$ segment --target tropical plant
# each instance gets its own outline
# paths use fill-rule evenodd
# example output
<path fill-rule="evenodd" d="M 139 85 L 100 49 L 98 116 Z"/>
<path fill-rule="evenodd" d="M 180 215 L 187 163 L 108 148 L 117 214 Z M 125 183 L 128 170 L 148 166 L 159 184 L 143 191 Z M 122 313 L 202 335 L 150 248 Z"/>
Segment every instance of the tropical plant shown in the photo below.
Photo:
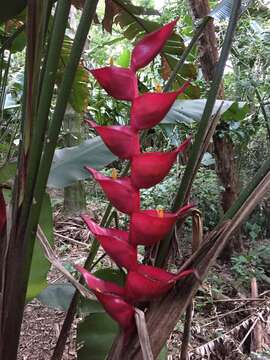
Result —
<path fill-rule="evenodd" d="M 180 316 L 186 309 L 204 277 L 232 233 L 244 220 L 266 191 L 270 183 L 269 160 L 265 162 L 215 229 L 200 243 L 201 233 L 198 225 L 194 232 L 194 253 L 175 275 L 164 270 L 172 245 L 171 228 L 190 197 L 191 188 L 202 158 L 215 129 L 220 109 L 213 116 L 213 110 L 237 23 L 241 1 L 230 2 L 230 19 L 219 61 L 190 152 L 189 158 L 171 210 L 173 216 L 161 210 L 141 211 L 139 189 L 157 184 L 166 175 L 182 147 L 167 153 L 140 153 L 139 130 L 152 127 L 163 118 L 179 92 L 138 95 L 136 71 L 147 64 L 160 50 L 168 34 L 159 41 L 154 36 L 172 30 L 174 22 L 149 35 L 135 46 L 130 68 L 112 66 L 91 71 L 108 93 L 118 98 L 132 102 L 130 126 L 103 126 L 89 121 L 115 154 L 121 158 L 131 160 L 131 172 L 129 177 L 127 167 L 122 178 L 110 178 L 89 169 L 111 200 L 99 227 L 86 217 L 87 224 L 96 236 L 83 269 L 79 267 L 93 291 L 111 315 L 127 330 L 134 321 L 134 302 L 144 308 L 151 347 L 148 338 L 144 318 L 140 312 L 138 336 L 119 336 L 109 353 L 112 336 L 117 330 L 104 314 L 93 314 L 80 325 L 78 337 L 82 341 L 87 334 L 89 340 L 80 354 L 87 356 L 87 344 L 93 345 L 90 331 L 100 330 L 99 339 L 110 339 L 100 356 L 112 359 L 141 359 L 141 349 L 151 357 L 157 357 Z M 58 72 L 69 14 L 71 2 L 63 0 L 44 2 L 12 0 L 8 4 L 6 13 L 1 13 L 1 22 L 21 11 L 27 3 L 25 26 L 27 30 L 26 60 L 22 102 L 20 143 L 14 185 L 1 181 L 0 194 L 0 295 L 0 358 L 12 360 L 17 358 L 20 329 L 25 301 L 38 295 L 44 286 L 48 263 L 41 265 L 40 259 L 46 260 L 36 242 L 36 234 L 48 259 L 63 272 L 79 291 L 67 291 L 72 297 L 55 351 L 52 359 L 61 359 L 69 329 L 77 309 L 79 292 L 90 297 L 89 291 L 76 281 L 55 256 L 49 245 L 51 225 L 47 227 L 51 219 L 51 208 L 45 190 L 66 107 L 71 98 L 73 84 L 89 29 L 95 14 L 97 1 L 85 0 L 78 28 L 71 48 L 63 75 L 59 81 Z M 98 239 L 107 251 L 122 266 L 127 268 L 128 273 L 121 286 L 101 281 L 102 275 L 93 276 L 89 271 L 93 265 L 99 244 Z M 176 78 L 179 86 L 185 81 L 183 69 L 192 67 L 183 65 L 191 49 L 211 16 L 205 18 L 196 32 L 190 46 L 184 47 L 179 62 L 176 66 L 174 41 L 182 41 L 175 33 L 170 37 L 168 46 L 164 48 L 163 55 L 173 71 L 165 90 L 169 90 Z M 124 1 L 117 0 L 116 16 L 130 37 L 138 39 L 142 34 L 159 28 L 159 24 L 139 19 L 136 14 L 137 8 Z M 129 234 L 121 230 L 107 229 L 112 211 L 112 205 L 132 216 Z M 136 249 L 138 244 L 154 244 L 157 255 L 154 266 L 137 264 Z M 4 43 L 3 52 L 23 30 L 23 26 Z M 161 173 L 156 174 L 153 164 L 157 157 L 166 158 L 165 162 L 159 160 Z M 152 99 L 162 99 L 154 113 L 158 118 L 152 118 Z M 149 300 L 150 295 L 162 295 L 159 299 L 144 305 L 140 300 Z M 155 223 L 147 237 L 145 231 L 149 229 L 147 220 L 149 216 Z M 117 307 L 122 304 L 127 311 L 127 317 L 123 318 Z M 185 92 L 194 96 L 194 87 L 190 86 Z M 121 251 L 129 252 L 130 258 L 122 257 Z M 36 280 L 42 271 L 42 285 Z M 143 55 L 142 44 L 150 51 Z M 138 286 L 139 278 L 144 282 L 141 290 Z M 131 244 L 126 241 L 128 235 L 133 239 Z M 162 241 L 160 231 L 167 235 Z M 127 289 L 128 298 L 123 293 L 123 289 Z M 111 235 L 116 246 L 112 248 Z M 178 277 L 189 274 L 182 279 L 178 282 Z M 83 1 L 73 1 L 81 6 Z M 125 344 L 125 356 L 123 352 L 123 339 Z M 55 84 L 59 87 L 55 95 Z M 142 171 L 142 164 L 148 166 Z M 121 144 L 129 144 L 126 149 Z"/>

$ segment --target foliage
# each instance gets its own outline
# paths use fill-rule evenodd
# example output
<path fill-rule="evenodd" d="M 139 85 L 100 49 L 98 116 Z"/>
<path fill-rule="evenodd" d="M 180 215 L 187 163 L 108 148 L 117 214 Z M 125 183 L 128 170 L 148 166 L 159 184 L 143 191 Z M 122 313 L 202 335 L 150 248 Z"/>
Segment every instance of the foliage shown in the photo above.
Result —
<path fill-rule="evenodd" d="M 201 167 L 199 170 L 193 186 L 191 202 L 193 203 L 201 210 L 204 217 L 204 227 L 205 231 L 212 229 L 220 221 L 220 206 L 219 195 L 222 188 L 218 183 L 218 179 L 215 171 L 207 167 Z M 163 182 L 150 189 L 145 189 L 141 191 L 143 209 L 144 208 L 150 207 L 155 208 L 161 207 L 166 208 L 170 208 L 171 205 L 182 174 L 183 174 L 184 167 L 174 166 L 169 176 L 167 176 Z"/>
<path fill-rule="evenodd" d="M 270 247 L 269 244 L 258 246 L 243 254 L 232 257 L 232 266 L 231 268 L 234 273 L 238 283 L 244 284 L 247 287 L 249 287 L 251 278 L 254 277 L 260 282 L 265 284 L 266 280 L 268 284 L 270 283 L 269 272 Z"/>

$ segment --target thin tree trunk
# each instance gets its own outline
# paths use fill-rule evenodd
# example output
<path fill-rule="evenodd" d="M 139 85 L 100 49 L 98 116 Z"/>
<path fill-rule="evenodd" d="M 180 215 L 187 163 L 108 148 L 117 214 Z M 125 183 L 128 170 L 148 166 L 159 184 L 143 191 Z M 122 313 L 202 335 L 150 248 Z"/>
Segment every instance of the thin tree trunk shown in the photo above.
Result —
<path fill-rule="evenodd" d="M 76 216 L 80 214 L 82 210 L 86 210 L 86 198 L 85 189 L 83 181 L 78 181 L 73 184 L 64 188 L 64 213 L 68 216 Z M 81 114 L 75 112 L 70 105 L 67 108 L 63 123 L 64 127 L 65 135 L 65 145 L 68 147 L 74 146 L 80 144 L 81 140 L 81 128 L 82 118 Z"/>
<path fill-rule="evenodd" d="M 221 121 L 217 128 L 213 137 L 215 160 L 216 158 L 216 171 L 224 190 L 221 195 L 221 205 L 224 213 L 229 209 L 235 200 L 238 194 L 238 175 L 235 157 L 235 149 L 234 144 L 228 132 L 228 125 Z M 200 62 L 203 75 L 206 81 L 209 82 L 213 80 L 215 69 L 215 67 L 219 57 L 217 40 L 213 20 L 211 20 L 206 27 L 204 32 L 199 41 Z M 209 0 L 189 0 L 189 4 L 194 18 L 197 19 L 206 16 L 210 11 Z M 233 235 L 222 252 L 220 257 L 224 260 L 229 259 L 233 251 L 238 251 L 242 249 L 241 236 L 238 234 Z M 224 89 L 222 84 L 219 91 L 219 98 L 224 100 Z"/>

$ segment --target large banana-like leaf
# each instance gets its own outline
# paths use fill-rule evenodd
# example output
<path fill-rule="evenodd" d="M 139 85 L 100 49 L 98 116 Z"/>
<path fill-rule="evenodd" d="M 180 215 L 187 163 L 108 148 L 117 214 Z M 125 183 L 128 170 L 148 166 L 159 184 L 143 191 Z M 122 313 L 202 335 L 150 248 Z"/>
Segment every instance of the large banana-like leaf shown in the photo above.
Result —
<path fill-rule="evenodd" d="M 215 19 L 220 21 L 221 20 L 228 20 L 230 17 L 233 5 L 234 0 L 223 0 L 213 9 L 209 15 Z M 241 14 L 251 5 L 254 0 L 242 0 L 241 13 Z"/>
<path fill-rule="evenodd" d="M 194 121 L 200 121 L 206 104 L 206 99 L 199 99 L 197 100 L 176 100 L 174 104 L 168 113 L 162 121 L 163 124 L 170 124 L 185 123 L 189 125 Z M 248 105 L 244 102 L 238 102 L 229 101 L 217 100 L 213 110 L 213 114 L 217 113 L 220 109 L 220 114 L 223 116 L 224 120 L 230 121 L 231 120 L 237 121 L 238 120 L 242 120 L 248 112 Z"/>
<path fill-rule="evenodd" d="M 89 174 L 84 169 L 85 165 L 92 167 L 99 170 L 117 159 L 104 144 L 100 137 L 94 137 L 96 138 L 87 140 L 78 146 L 65 148 L 56 150 L 53 161 L 48 182 L 48 186 L 61 188 L 70 185 L 78 180 L 89 178 Z"/>

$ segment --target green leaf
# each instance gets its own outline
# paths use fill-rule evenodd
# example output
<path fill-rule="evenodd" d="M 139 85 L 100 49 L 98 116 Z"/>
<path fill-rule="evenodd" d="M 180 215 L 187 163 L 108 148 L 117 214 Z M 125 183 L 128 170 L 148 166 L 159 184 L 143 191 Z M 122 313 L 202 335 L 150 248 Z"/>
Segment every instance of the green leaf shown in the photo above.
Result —
<path fill-rule="evenodd" d="M 244 103 L 242 103 L 234 102 L 228 109 L 228 110 L 223 113 L 222 118 L 223 120 L 230 121 L 239 121 L 244 119 L 249 110 L 249 108 L 248 104 Z"/>
<path fill-rule="evenodd" d="M 82 347 L 78 351 L 78 360 L 89 360 L 91 357 L 91 360 L 104 360 L 106 356 L 109 351 L 114 339 L 118 332 L 118 327 L 116 323 L 105 313 L 96 313 L 91 315 L 87 317 L 78 325 L 77 336 L 78 345 Z"/>
<path fill-rule="evenodd" d="M 105 268 L 103 269 L 98 270 L 93 274 L 96 276 L 104 280 L 113 282 L 120 286 L 124 286 L 125 281 L 125 277 L 123 272 L 119 270 L 110 268 Z"/>
<path fill-rule="evenodd" d="M 28 302 L 37 296 L 43 289 L 47 287 L 47 274 L 50 268 L 50 263 L 45 257 L 37 239 L 36 239 L 34 247 L 32 260 L 27 292 L 26 301 Z M 53 244 L 53 218 L 51 204 L 49 195 L 45 193 L 43 200 L 39 222 L 40 225 L 48 240 L 51 245 Z"/>
<path fill-rule="evenodd" d="M 118 14 L 115 21 L 124 29 L 123 33 L 126 38 L 130 40 L 136 41 L 146 34 L 158 29 L 163 25 L 159 23 L 151 20 L 150 20 L 139 17 L 135 15 L 131 16 L 124 8 L 123 11 Z M 173 33 L 166 43 L 165 47 L 162 50 L 161 54 L 166 60 L 170 68 L 173 69 L 176 64 L 178 59 L 185 49 L 184 39 L 180 35 Z M 188 64 L 181 69 L 177 77 L 177 82 L 181 84 L 183 81 L 183 77 L 186 78 L 186 77 L 195 78 L 197 74 L 196 68 L 193 64 Z"/>
<path fill-rule="evenodd" d="M 26 7 L 27 1 L 28 0 L 7 0 L 9 1 L 5 1 L 5 4 L 1 6 L 0 18 L 0 22 L 3 22 L 13 18 L 17 15 Z"/>
<path fill-rule="evenodd" d="M 75 290 L 74 286 L 68 283 L 65 283 L 61 284 L 51 284 L 42 291 L 37 297 L 38 300 L 43 304 L 51 308 L 58 309 L 63 311 L 67 311 L 70 305 L 73 296 L 75 292 Z"/>
<path fill-rule="evenodd" d="M 2 184 L 12 179 L 15 175 L 17 167 L 17 163 L 15 162 L 11 162 L 6 164 L 2 167 L 0 167 L 0 184 Z"/>
<path fill-rule="evenodd" d="M 36 298 L 43 304 L 51 308 L 56 309 L 63 311 L 67 311 L 69 307 L 75 292 L 75 288 L 72 284 L 68 283 L 64 283 L 60 284 L 51 284 L 44 289 Z M 80 295 L 78 305 L 78 312 L 81 316 L 85 316 L 94 313 L 101 313 L 105 312 L 105 311 L 98 301 L 86 299 L 81 296 Z"/>
<path fill-rule="evenodd" d="M 88 85 L 89 73 L 81 64 L 77 68 L 70 95 L 69 102 L 76 112 L 80 113 L 86 110 L 88 104 L 89 92 Z M 59 86 L 62 81 L 64 72 L 70 55 L 73 42 L 70 38 L 66 36 L 63 45 L 61 53 L 61 60 L 62 60 L 59 64 L 56 81 Z"/>
<path fill-rule="evenodd" d="M 166 344 L 162 349 L 157 359 L 158 360 L 167 360 L 168 353 Z"/>
<path fill-rule="evenodd" d="M 118 58 L 117 57 L 116 63 L 120 66 L 126 68 L 128 68 L 130 63 L 131 54 L 129 50 L 128 49 L 124 49 Z"/>
<path fill-rule="evenodd" d="M 26 46 L 26 32 L 24 31 L 22 31 L 14 40 L 12 43 L 11 50 L 12 53 L 21 52 Z"/>
<path fill-rule="evenodd" d="M 174 104 L 168 113 L 162 121 L 162 123 L 167 124 L 171 124 L 184 123 L 190 125 L 193 121 L 197 122 L 200 121 L 206 104 L 206 99 L 197 99 L 195 100 L 176 100 Z M 236 103 L 232 101 L 228 101 L 216 100 L 212 113 L 214 114 L 218 111 L 221 104 L 223 103 L 221 110 L 222 117 L 226 116 L 226 120 L 234 120 L 235 118 L 239 118 L 243 119 L 248 111 L 248 106 L 243 102 Z"/>
<path fill-rule="evenodd" d="M 100 137 L 95 137 L 94 139 L 90 139 L 77 146 L 60 149 L 56 150 L 53 161 L 47 186 L 61 188 L 70 185 L 78 180 L 83 180 L 90 177 L 89 173 L 84 170 L 84 166 L 89 166 L 99 170 L 117 159 L 104 144 Z"/>
<path fill-rule="evenodd" d="M 69 98 L 70 103 L 76 112 L 81 113 L 86 110 L 88 104 L 89 92 L 88 85 L 89 73 L 81 66 L 79 66 L 76 72 L 76 73 L 72 89 L 71 88 L 70 100 Z"/>
<path fill-rule="evenodd" d="M 101 304 L 98 301 L 94 300 L 90 300 L 80 296 L 77 309 L 78 309 L 78 313 L 83 316 L 89 315 L 95 313 L 104 313 L 105 311 Z"/>

